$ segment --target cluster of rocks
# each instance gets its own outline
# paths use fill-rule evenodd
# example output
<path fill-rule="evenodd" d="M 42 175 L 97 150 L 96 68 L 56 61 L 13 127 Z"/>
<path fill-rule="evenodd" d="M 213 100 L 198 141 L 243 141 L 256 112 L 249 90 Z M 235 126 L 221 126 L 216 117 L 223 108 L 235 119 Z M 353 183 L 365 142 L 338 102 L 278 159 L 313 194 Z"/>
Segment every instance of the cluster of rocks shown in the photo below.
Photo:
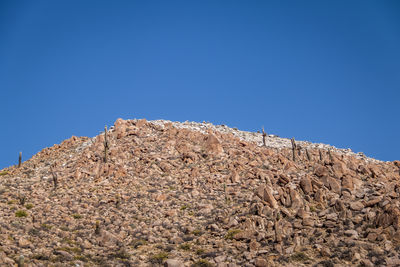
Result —
<path fill-rule="evenodd" d="M 232 128 L 225 125 L 213 125 L 212 123 L 206 122 L 199 123 L 186 121 L 187 122 L 174 122 L 166 120 L 154 120 L 148 122 L 157 125 L 162 126 L 166 123 L 170 123 L 177 128 L 188 129 L 205 133 L 209 130 L 216 131 L 227 134 L 231 134 L 240 139 L 249 142 L 253 142 L 260 146 L 264 144 L 261 132 L 254 132 L 242 131 L 236 128 Z M 327 144 L 319 143 L 314 143 L 306 141 L 295 141 L 300 147 L 307 148 L 330 150 L 334 151 L 338 153 L 350 155 L 354 156 L 358 158 L 363 158 L 370 161 L 376 161 L 376 159 L 371 158 L 367 157 L 361 152 L 355 153 L 349 148 L 344 149 L 335 147 Z M 272 134 L 267 134 L 267 138 L 265 140 L 265 144 L 267 147 L 280 149 L 283 148 L 290 148 L 292 145 L 290 139 L 286 138 L 282 138 L 276 135 Z"/>
<path fill-rule="evenodd" d="M 291 146 L 277 137 L 269 137 L 267 146 L 263 146 L 260 134 L 243 133 L 223 126 L 213 126 L 209 124 L 175 123 L 166 121 L 124 120 L 118 119 L 108 134 L 107 162 L 104 162 L 104 133 L 93 138 L 73 137 L 57 145 L 44 149 L 19 167 L 11 167 L 0 171 L 0 266 L 13 266 L 23 260 L 25 266 L 213 266 L 223 267 L 244 266 L 380 266 L 400 266 L 400 209 L 399 205 L 400 181 L 400 161 L 384 162 L 373 160 L 344 151 L 305 143 L 296 152 L 296 160 L 292 158 Z M 308 156 L 303 150 L 308 147 Z"/>

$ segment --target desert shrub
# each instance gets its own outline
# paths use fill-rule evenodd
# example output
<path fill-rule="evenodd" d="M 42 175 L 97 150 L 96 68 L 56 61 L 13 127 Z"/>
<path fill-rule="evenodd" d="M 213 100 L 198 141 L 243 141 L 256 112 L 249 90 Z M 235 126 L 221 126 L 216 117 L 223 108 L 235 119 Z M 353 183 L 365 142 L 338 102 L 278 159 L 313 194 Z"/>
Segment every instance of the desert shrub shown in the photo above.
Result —
<path fill-rule="evenodd" d="M 160 253 L 152 255 L 150 258 L 150 262 L 154 264 L 162 264 L 168 257 L 168 253 L 164 252 L 160 252 Z"/>
<path fill-rule="evenodd" d="M 201 259 L 197 261 L 190 266 L 195 267 L 211 267 L 214 265 L 212 264 L 208 261 L 204 259 Z"/>
<path fill-rule="evenodd" d="M 230 240 L 232 240 L 237 233 L 241 232 L 241 230 L 239 229 L 229 229 L 226 235 L 225 234 L 225 239 Z"/>
<path fill-rule="evenodd" d="M 180 249 L 185 250 L 190 250 L 191 247 L 189 243 L 183 243 L 185 244 L 181 244 L 179 247 Z"/>
<path fill-rule="evenodd" d="M 22 210 L 19 210 L 15 212 L 15 216 L 18 217 L 27 217 L 27 215 L 28 215 L 26 211 Z"/>
<path fill-rule="evenodd" d="M 82 217 L 82 215 L 78 214 L 74 214 L 71 216 L 75 219 L 81 219 Z"/>
<path fill-rule="evenodd" d="M 309 257 L 303 252 L 298 252 L 294 254 L 290 257 L 291 259 L 291 260 L 299 262 L 303 262 L 309 260 Z"/>

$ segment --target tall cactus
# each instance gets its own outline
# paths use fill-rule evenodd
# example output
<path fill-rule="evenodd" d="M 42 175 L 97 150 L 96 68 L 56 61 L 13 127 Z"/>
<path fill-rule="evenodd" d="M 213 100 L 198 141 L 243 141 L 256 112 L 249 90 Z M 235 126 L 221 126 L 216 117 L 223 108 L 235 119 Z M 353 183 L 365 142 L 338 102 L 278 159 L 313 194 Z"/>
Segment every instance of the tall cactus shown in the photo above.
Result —
<path fill-rule="evenodd" d="M 264 127 L 262 127 L 262 131 L 263 141 L 263 146 L 266 147 L 266 137 L 267 135 L 264 130 Z"/>
<path fill-rule="evenodd" d="M 291 139 L 292 147 L 292 153 L 293 161 L 296 161 L 296 154 L 295 156 L 296 150 L 296 145 L 294 137 Z"/>
<path fill-rule="evenodd" d="M 107 157 L 109 145 L 107 134 L 107 126 L 105 126 L 104 135 L 104 162 L 107 163 Z"/>
<path fill-rule="evenodd" d="M 21 167 L 22 159 L 22 152 L 19 152 L 19 156 L 18 167 L 19 169 Z"/>

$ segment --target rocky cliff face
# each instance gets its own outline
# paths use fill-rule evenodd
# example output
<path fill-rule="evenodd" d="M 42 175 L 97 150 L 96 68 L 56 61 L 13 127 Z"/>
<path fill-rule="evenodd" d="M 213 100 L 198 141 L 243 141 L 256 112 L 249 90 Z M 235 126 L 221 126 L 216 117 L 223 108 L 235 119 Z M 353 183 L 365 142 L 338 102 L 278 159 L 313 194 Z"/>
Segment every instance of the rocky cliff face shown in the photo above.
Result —
<path fill-rule="evenodd" d="M 53 147 L 44 149 L 20 167 L 11 167 L 0 171 L 0 266 L 13 266 L 24 258 L 25 266 L 155 266 L 163 264 L 167 266 L 346 266 L 350 265 L 373 266 L 398 266 L 400 243 L 400 211 L 399 206 L 400 162 L 380 162 L 350 152 L 304 142 L 297 148 L 294 162 L 289 140 L 268 136 L 266 146 L 262 146 L 262 134 L 245 133 L 225 127 L 198 124 L 192 127 L 182 124 L 163 121 L 130 120 L 126 121 L 119 119 L 108 133 L 108 162 L 104 162 L 104 133 L 94 138 L 73 137 Z"/>

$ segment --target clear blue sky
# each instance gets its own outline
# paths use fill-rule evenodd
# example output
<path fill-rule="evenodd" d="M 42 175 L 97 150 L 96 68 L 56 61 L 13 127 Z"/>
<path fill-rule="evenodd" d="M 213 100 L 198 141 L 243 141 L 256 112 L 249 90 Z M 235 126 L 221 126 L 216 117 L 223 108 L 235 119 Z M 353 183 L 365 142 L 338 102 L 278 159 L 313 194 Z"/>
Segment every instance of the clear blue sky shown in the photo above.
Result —
<path fill-rule="evenodd" d="M 257 131 L 264 125 L 267 132 L 280 136 L 325 143 L 364 152 L 368 156 L 384 160 L 399 160 L 400 142 L 400 1 L 377 0 L 345 1 L 158 1 L 34 1 L 2 0 L 0 4 L 0 91 L 1 103 L 0 168 L 15 164 L 20 150 L 25 160 L 42 149 L 72 136 L 96 136 L 106 124 L 110 125 L 118 118 L 167 119 L 177 121 L 209 121 L 216 124 L 224 124 L 244 130 Z"/>

